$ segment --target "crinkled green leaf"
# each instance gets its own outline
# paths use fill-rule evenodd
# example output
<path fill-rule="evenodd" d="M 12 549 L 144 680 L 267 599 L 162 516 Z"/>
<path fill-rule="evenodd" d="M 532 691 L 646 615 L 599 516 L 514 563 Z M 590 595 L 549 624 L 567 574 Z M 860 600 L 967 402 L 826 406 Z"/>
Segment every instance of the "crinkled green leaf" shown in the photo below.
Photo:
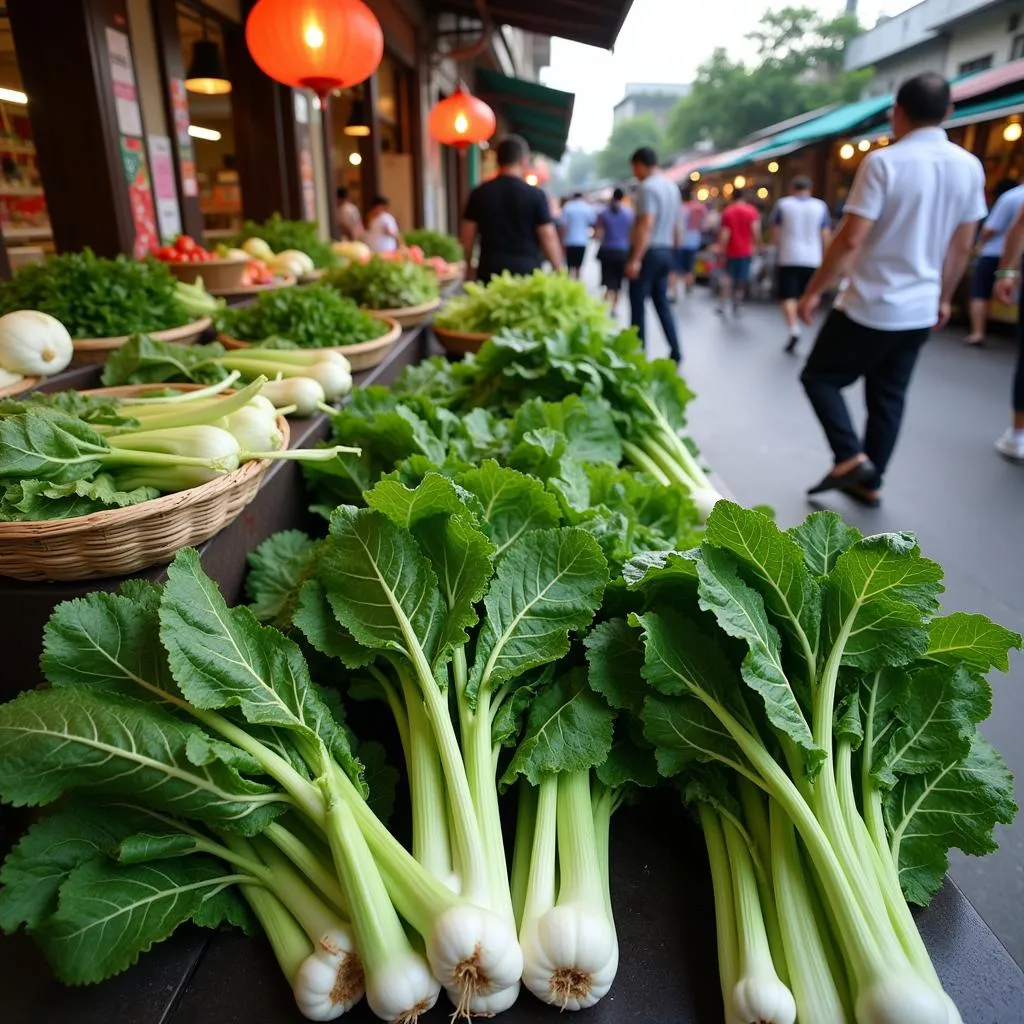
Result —
<path fill-rule="evenodd" d="M 933 618 L 928 625 L 929 641 L 925 655 L 928 659 L 949 664 L 962 664 L 975 671 L 986 672 L 993 668 L 1005 672 L 1009 671 L 1008 650 L 1021 648 L 1022 640 L 1021 636 L 993 622 L 984 615 L 961 612 Z"/>
<path fill-rule="evenodd" d="M 76 418 L 57 414 L 32 412 L 0 419 L 0 478 L 18 479 L 31 478 L 59 483 L 66 483 L 90 477 L 102 466 L 102 459 L 110 450 L 102 436 L 87 424 Z"/>
<path fill-rule="evenodd" d="M 948 866 L 948 850 L 955 847 L 968 854 L 980 856 L 994 851 L 997 846 L 992 832 L 997 823 L 1010 823 L 1017 809 L 1013 799 L 1013 779 L 1003 759 L 978 733 L 966 758 L 926 774 L 904 776 L 884 800 L 884 816 L 891 839 L 891 851 L 905 896 L 910 902 L 926 905 L 941 885 Z"/>
<path fill-rule="evenodd" d="M 789 738 L 803 750 L 809 767 L 821 761 L 826 754 L 814 742 L 811 730 L 783 663 L 781 642 L 778 631 L 768 619 L 761 593 L 745 583 L 738 574 L 736 558 L 728 552 L 704 545 L 698 562 L 700 607 L 713 613 L 721 629 L 729 635 L 743 640 L 749 648 L 741 669 L 744 682 L 761 696 L 768 719 L 777 730 Z"/>
<path fill-rule="evenodd" d="M 906 664 L 924 652 L 929 642 L 924 620 L 938 610 L 938 596 L 942 589 L 942 569 L 937 564 L 923 557 L 914 537 L 906 533 L 890 533 L 867 538 L 856 543 L 840 556 L 825 583 L 822 637 L 824 645 L 822 658 L 839 643 L 842 649 L 842 664 L 868 670 L 888 665 Z"/>
<path fill-rule="evenodd" d="M 246 590 L 252 612 L 258 620 L 285 628 L 290 625 L 300 589 L 313 570 L 318 542 L 300 530 L 286 530 L 272 535 L 249 554 Z"/>
<path fill-rule="evenodd" d="M 224 348 L 217 343 L 189 346 L 157 340 L 146 334 L 135 334 L 125 344 L 111 351 L 104 366 L 102 378 L 103 386 L 161 383 L 168 381 L 191 381 L 199 383 L 215 383 L 228 375 L 228 371 L 212 360 L 225 354 Z"/>
<path fill-rule="evenodd" d="M 301 631 L 313 648 L 329 657 L 338 658 L 348 669 L 360 669 L 371 663 L 375 657 L 374 651 L 359 644 L 345 627 L 338 622 L 327 596 L 324 585 L 316 578 L 305 581 L 300 590 L 297 607 L 292 617 L 295 627 Z"/>
<path fill-rule="evenodd" d="M 648 788 L 656 786 L 660 780 L 655 748 L 645 741 L 641 729 L 635 729 L 637 736 L 632 735 L 639 720 L 623 722 L 620 718 L 615 724 L 613 743 L 605 761 L 596 767 L 597 778 L 604 785 L 610 788 L 633 786 Z"/>
<path fill-rule="evenodd" d="M 642 716 L 644 737 L 655 749 L 657 765 L 661 775 L 669 777 L 679 774 L 695 762 L 717 762 L 732 767 L 746 763 L 736 743 L 716 716 L 695 697 L 687 695 L 669 697 L 651 693 L 645 700 Z"/>
<path fill-rule="evenodd" d="M 158 497 L 161 491 L 151 487 L 139 487 L 129 491 L 118 490 L 110 474 L 98 474 L 93 479 L 58 483 L 42 480 L 26 479 L 7 487 L 0 501 L 0 521 L 28 522 L 75 518 L 108 509 L 128 507 Z"/>
<path fill-rule="evenodd" d="M 196 766 L 188 757 L 188 740 L 200 727 L 179 720 L 160 707 L 85 688 L 71 688 L 28 692 L 0 707 L 0 793 L 5 801 L 20 806 L 35 806 L 55 801 L 67 790 L 130 799 L 144 793 L 149 807 L 190 817 L 247 834 L 257 833 L 287 807 L 282 796 L 267 786 L 246 779 L 220 759 Z"/>
<path fill-rule="evenodd" d="M 560 402 L 546 402 L 536 399 L 524 403 L 515 416 L 513 426 L 514 436 L 521 438 L 529 432 L 548 428 L 565 436 L 570 457 L 581 463 L 607 463 L 615 467 L 622 459 L 621 440 L 608 401 L 595 395 L 568 395 Z"/>
<path fill-rule="evenodd" d="M 623 568 L 623 577 L 630 590 L 641 593 L 649 605 L 661 604 L 677 607 L 692 603 L 696 596 L 698 580 L 697 563 L 698 551 L 687 552 L 657 551 L 635 555 Z"/>
<path fill-rule="evenodd" d="M 503 554 L 485 601 L 484 622 L 478 636 L 467 693 L 472 703 L 482 689 L 493 689 L 531 669 L 555 660 L 569 651 L 569 632 L 587 626 L 598 608 L 608 579 L 607 565 L 599 546 L 587 533 L 574 527 L 523 533 Z"/>
<path fill-rule="evenodd" d="M 786 531 L 802 550 L 808 571 L 816 577 L 828 576 L 840 555 L 861 539 L 861 533 L 855 528 L 847 525 L 838 513 L 827 510 L 813 512 L 801 524 Z"/>
<path fill-rule="evenodd" d="M 587 652 L 590 687 L 603 696 L 612 708 L 628 711 L 637 716 L 642 709 L 647 688 L 643 678 L 644 648 L 640 631 L 623 619 L 610 619 L 594 627 L 583 641 Z"/>
<path fill-rule="evenodd" d="M 548 489 L 559 495 L 570 508 L 580 511 L 587 509 L 590 505 L 589 481 L 582 463 L 572 455 L 567 437 L 559 432 L 549 428 L 540 428 L 526 433 L 509 454 L 509 465 L 514 469 L 528 474 L 546 483 Z"/>
<path fill-rule="evenodd" d="M 540 692 L 530 705 L 523 737 L 502 779 L 502 785 L 510 785 L 522 774 L 534 785 L 538 785 L 544 774 L 579 771 L 599 765 L 606 761 L 612 744 L 614 714 L 602 700 L 588 688 L 585 671 L 577 670 L 562 674 Z"/>

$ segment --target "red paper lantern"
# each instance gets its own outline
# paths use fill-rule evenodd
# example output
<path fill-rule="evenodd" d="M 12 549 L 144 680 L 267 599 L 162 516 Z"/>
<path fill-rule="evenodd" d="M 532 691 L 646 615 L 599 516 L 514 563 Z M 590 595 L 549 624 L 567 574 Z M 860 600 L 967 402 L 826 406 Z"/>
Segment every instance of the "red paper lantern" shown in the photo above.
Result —
<path fill-rule="evenodd" d="M 246 25 L 246 41 L 254 61 L 269 77 L 289 86 L 310 88 L 322 97 L 336 89 L 354 86 L 369 78 L 377 69 L 383 56 L 383 34 L 377 18 L 361 0 L 259 0 L 250 12 Z"/>
<path fill-rule="evenodd" d="M 463 90 L 460 85 L 452 95 L 438 102 L 429 113 L 428 125 L 431 136 L 443 144 L 465 149 L 470 145 L 488 140 L 495 133 L 496 121 L 493 110 L 485 103 Z"/>

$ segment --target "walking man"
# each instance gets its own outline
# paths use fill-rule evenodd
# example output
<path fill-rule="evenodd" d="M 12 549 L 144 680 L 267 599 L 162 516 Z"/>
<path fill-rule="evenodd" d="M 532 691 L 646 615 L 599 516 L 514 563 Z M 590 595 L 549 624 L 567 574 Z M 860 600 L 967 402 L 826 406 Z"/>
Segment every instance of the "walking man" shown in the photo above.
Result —
<path fill-rule="evenodd" d="M 1009 460 L 1024 464 L 1024 294 L 1020 291 L 1021 277 L 1021 262 L 1024 255 L 1024 210 L 1020 211 L 1007 236 L 999 265 L 995 273 L 994 295 L 1002 302 L 1010 305 L 1016 298 L 1019 303 L 1017 332 L 1018 336 L 1018 353 L 1012 388 L 1012 409 L 1010 426 L 995 442 L 996 450 Z"/>
<path fill-rule="evenodd" d="M 831 216 L 827 205 L 820 199 L 813 197 L 811 179 L 805 176 L 797 176 L 792 182 L 789 195 L 779 199 L 771 218 L 773 241 L 777 248 L 778 278 L 778 293 L 788 332 L 787 354 L 795 352 L 800 333 L 797 305 L 815 271 L 821 265 L 824 249 L 831 239 Z"/>
<path fill-rule="evenodd" d="M 750 279 L 752 260 L 755 253 L 760 248 L 761 236 L 760 214 L 756 207 L 746 201 L 743 188 L 735 188 L 732 194 L 732 201 L 722 214 L 718 244 L 725 256 L 725 266 L 720 282 L 718 313 L 724 315 L 731 296 L 733 315 L 739 316 L 739 300 L 746 295 Z"/>
<path fill-rule="evenodd" d="M 642 147 L 633 154 L 631 160 L 633 173 L 640 183 L 637 199 L 630 254 L 625 273 L 630 282 L 631 320 L 641 340 L 645 339 L 646 299 L 650 296 L 668 343 L 671 357 L 679 364 L 682 358 L 675 325 L 667 294 L 668 279 L 673 267 L 674 240 L 680 197 L 677 187 L 660 172 L 655 151 L 649 147 Z"/>
<path fill-rule="evenodd" d="M 582 265 L 592 229 L 597 218 L 596 210 L 583 198 L 583 194 L 577 191 L 567 203 L 562 207 L 560 223 L 563 244 L 565 249 L 566 263 L 570 278 L 579 279 Z"/>
<path fill-rule="evenodd" d="M 545 193 L 523 180 L 529 169 L 529 149 L 524 139 L 510 134 L 497 145 L 498 173 L 496 177 L 476 187 L 469 196 L 460 231 L 460 239 L 467 263 L 468 277 L 472 278 L 472 255 L 476 237 L 480 238 L 480 255 L 475 277 L 484 284 L 507 269 L 514 274 L 528 274 L 540 268 L 545 256 L 556 272 L 562 268 L 562 251 Z"/>
<path fill-rule="evenodd" d="M 936 73 L 925 73 L 904 81 L 897 94 L 891 122 L 897 144 L 871 152 L 860 165 L 844 208 L 844 216 L 821 266 L 813 276 L 799 304 L 799 316 L 810 325 L 823 294 L 846 275 L 849 284 L 822 326 L 800 379 L 834 453 L 834 467 L 808 494 L 838 489 L 871 508 L 880 505 L 882 478 L 894 449 L 903 413 L 906 391 L 920 349 L 933 327 L 943 327 L 949 319 L 950 301 L 967 265 L 979 222 L 986 212 L 983 169 L 979 159 L 949 141 L 939 125 L 951 112 L 949 83 Z M 865 435 L 861 439 L 854 428 L 841 391 L 863 376 L 868 417 Z"/>

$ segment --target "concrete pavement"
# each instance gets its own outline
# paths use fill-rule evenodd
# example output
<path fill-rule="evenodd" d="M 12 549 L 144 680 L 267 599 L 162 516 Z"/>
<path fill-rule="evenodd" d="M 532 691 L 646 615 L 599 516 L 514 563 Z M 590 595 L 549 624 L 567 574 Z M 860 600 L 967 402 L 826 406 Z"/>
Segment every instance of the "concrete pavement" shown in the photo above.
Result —
<path fill-rule="evenodd" d="M 697 395 L 689 411 L 692 434 L 707 459 L 740 502 L 773 506 L 781 526 L 796 524 L 816 507 L 832 507 L 866 534 L 907 529 L 917 534 L 924 553 L 944 566 L 946 577 L 945 609 L 978 611 L 1017 631 L 1024 631 L 1024 465 L 1009 464 L 994 451 L 993 442 L 1009 423 L 1010 389 L 1016 346 L 1013 336 L 995 336 L 984 350 L 966 350 L 960 342 L 966 331 L 958 326 L 939 333 L 925 346 L 912 382 L 901 440 L 887 473 L 883 508 L 869 511 L 836 493 L 811 506 L 804 493 L 831 465 L 830 452 L 797 378 L 815 333 L 806 329 L 798 357 L 783 354 L 786 332 L 777 306 L 761 303 L 748 305 L 739 319 L 718 317 L 707 288 L 699 287 L 674 308 L 684 356 L 682 372 Z M 1024 811 L 1012 826 L 999 829 L 999 852 L 981 859 L 955 854 L 951 874 L 1019 963 L 1024 963 Z M 1018 781 L 1018 802 L 1024 803 L 1024 656 L 1016 655 L 1010 675 L 993 677 L 994 710 L 983 730 L 1007 760 Z M 648 303 L 648 353 L 667 357 L 667 344 Z M 863 402 L 859 386 L 847 390 L 848 401 L 863 423 Z M 628 302 L 621 302 L 620 320 L 628 322 Z"/>

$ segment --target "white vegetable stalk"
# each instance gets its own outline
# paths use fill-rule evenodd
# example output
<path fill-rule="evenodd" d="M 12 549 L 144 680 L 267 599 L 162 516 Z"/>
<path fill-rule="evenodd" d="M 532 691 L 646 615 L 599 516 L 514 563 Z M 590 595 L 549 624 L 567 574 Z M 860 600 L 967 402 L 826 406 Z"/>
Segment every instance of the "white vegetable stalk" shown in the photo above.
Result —
<path fill-rule="evenodd" d="M 47 376 L 61 372 L 69 365 L 74 353 L 73 343 L 68 331 L 60 321 L 48 314 L 35 310 L 19 310 L 0 317 L 0 366 L 8 371 L 25 376 Z"/>
<path fill-rule="evenodd" d="M 732 878 L 723 830 L 717 813 L 703 802 L 698 802 L 697 809 L 700 823 L 707 847 L 713 890 L 719 975 L 723 1001 L 728 1011 L 739 974 L 738 938 L 733 895 Z"/>
<path fill-rule="evenodd" d="M 433 1007 L 440 992 L 440 985 L 432 975 L 426 961 L 410 945 L 370 850 L 344 797 L 337 791 L 331 773 L 327 772 L 322 781 L 326 805 L 327 838 L 352 914 L 352 919 L 365 970 L 367 1001 L 374 1013 L 383 1020 L 399 1024 L 415 1024 L 421 1014 Z"/>
<path fill-rule="evenodd" d="M 302 417 L 312 416 L 326 401 L 326 394 L 318 382 L 310 377 L 302 376 L 269 381 L 260 393 L 267 398 L 279 409 L 290 405 L 295 407 L 295 414 Z"/>
<path fill-rule="evenodd" d="M 120 403 L 119 408 L 125 415 L 134 416 L 140 413 L 144 415 L 166 406 L 205 400 L 213 397 L 231 388 L 241 375 L 234 371 L 220 381 L 207 387 L 189 391 L 184 391 L 171 395 L 164 395 L 149 397 L 145 395 L 133 397 L 130 402 Z"/>
<path fill-rule="evenodd" d="M 613 924 L 606 910 L 606 886 L 602 878 L 588 770 L 560 774 L 541 781 L 534 839 L 530 881 L 521 932 L 524 960 L 524 983 L 538 998 L 564 1009 L 579 1010 L 596 1004 L 610 989 L 618 966 L 618 948 Z M 554 898 L 555 849 L 556 834 L 560 885 L 557 902 Z"/>
<path fill-rule="evenodd" d="M 747 841 L 730 819 L 723 817 L 722 826 L 731 873 L 733 901 L 737 932 L 738 976 L 726 1005 L 726 1024 L 794 1024 L 796 1017 L 796 1005 L 792 994 L 779 978 L 772 959 L 763 917 L 755 872 Z"/>
<path fill-rule="evenodd" d="M 272 406 L 269 415 L 265 410 L 250 404 L 236 411 L 226 418 L 225 427 L 236 439 L 243 450 L 254 451 L 272 451 L 280 448 L 283 438 L 277 426 L 277 415 Z"/>

